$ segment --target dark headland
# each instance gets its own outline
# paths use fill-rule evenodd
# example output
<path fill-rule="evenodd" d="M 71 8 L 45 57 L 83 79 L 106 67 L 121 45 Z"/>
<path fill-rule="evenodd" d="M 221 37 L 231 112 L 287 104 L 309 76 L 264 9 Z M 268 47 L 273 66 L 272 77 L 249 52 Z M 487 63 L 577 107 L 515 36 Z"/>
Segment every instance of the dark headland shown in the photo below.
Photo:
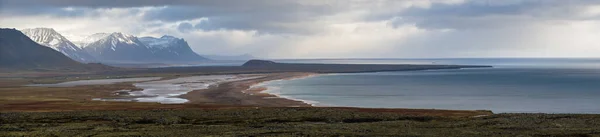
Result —
<path fill-rule="evenodd" d="M 130 74 L 151 73 L 155 74 L 162 73 L 183 73 L 206 74 L 234 74 L 257 73 L 277 73 L 294 72 L 317 73 L 354 73 L 373 72 L 396 71 L 407 71 L 424 70 L 447 69 L 478 68 L 493 67 L 491 66 L 469 65 L 423 65 L 401 64 L 323 64 L 301 63 L 282 63 L 265 60 L 249 60 L 241 66 L 210 66 L 188 67 L 176 67 L 154 68 L 147 69 L 127 70 L 105 72 L 104 75 L 117 74 Z"/>
<path fill-rule="evenodd" d="M 286 71 L 310 72 L 321 73 L 351 73 L 370 72 L 393 71 L 425 70 L 436 69 L 450 69 L 473 68 L 480 68 L 491 67 L 493 66 L 473 65 L 422 65 L 400 64 L 333 64 L 299 63 L 279 63 L 271 61 L 265 60 L 251 60 L 242 65 L 242 66 L 246 68 L 257 69 L 266 69 Z"/>

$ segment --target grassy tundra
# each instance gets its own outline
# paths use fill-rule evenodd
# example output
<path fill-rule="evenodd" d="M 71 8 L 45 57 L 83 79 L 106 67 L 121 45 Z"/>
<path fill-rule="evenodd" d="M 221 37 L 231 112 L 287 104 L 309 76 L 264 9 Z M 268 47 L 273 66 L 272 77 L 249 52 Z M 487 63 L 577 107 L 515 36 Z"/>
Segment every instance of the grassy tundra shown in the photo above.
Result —
<path fill-rule="evenodd" d="M 458 111 L 435 111 L 437 113 L 413 115 L 409 112 L 422 111 L 432 111 L 434 110 L 404 110 L 407 112 L 372 109 L 329 108 L 230 108 L 226 109 L 197 109 L 163 110 L 76 111 L 64 112 L 0 112 L 0 133 L 4 136 L 196 136 L 200 135 L 229 136 L 341 136 L 395 136 L 399 135 L 414 136 L 564 136 L 600 136 L 600 115 L 525 114 L 492 114 L 486 111 L 474 111 L 470 113 L 454 114 Z M 372 113 L 376 111 L 388 111 Z"/>

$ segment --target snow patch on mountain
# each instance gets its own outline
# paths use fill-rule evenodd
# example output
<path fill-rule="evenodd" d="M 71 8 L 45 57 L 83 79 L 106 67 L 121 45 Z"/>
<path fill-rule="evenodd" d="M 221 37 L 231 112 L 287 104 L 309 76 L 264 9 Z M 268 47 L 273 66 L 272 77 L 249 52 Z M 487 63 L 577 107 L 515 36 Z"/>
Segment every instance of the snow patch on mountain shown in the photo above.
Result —
<path fill-rule="evenodd" d="M 111 42 L 114 43 L 121 42 L 129 44 L 139 45 L 140 44 L 136 42 L 138 38 L 132 35 L 124 34 L 119 32 L 115 32 L 110 35 L 109 36 L 113 38 Z"/>
<path fill-rule="evenodd" d="M 157 48 L 162 49 L 171 47 L 177 45 L 178 42 L 184 40 L 182 39 L 171 36 L 166 35 L 159 38 L 149 37 L 145 37 L 139 38 L 139 40 L 148 46 L 152 48 Z"/>
<path fill-rule="evenodd" d="M 36 42 L 45 46 L 52 47 L 57 47 L 62 45 L 59 45 L 59 44 L 68 40 L 62 36 L 57 32 L 53 29 L 49 28 L 36 28 L 32 29 L 25 29 L 21 30 L 21 32 L 28 36 L 31 39 Z"/>
<path fill-rule="evenodd" d="M 105 38 L 106 37 L 110 35 L 110 33 L 97 33 L 87 36 L 79 41 L 74 42 L 78 44 L 77 45 L 81 48 L 84 48 L 91 43 L 92 43 Z"/>
<path fill-rule="evenodd" d="M 21 32 L 37 43 L 41 45 L 49 47 L 55 50 L 60 52 L 74 60 L 81 62 L 90 63 L 88 62 L 93 62 L 96 60 L 92 56 L 88 54 L 52 28 L 35 28 L 31 29 L 25 29 L 21 30 Z"/>
<path fill-rule="evenodd" d="M 119 32 L 115 32 L 108 35 L 104 36 L 106 34 L 99 34 L 89 38 L 88 40 L 102 38 L 95 41 L 85 45 L 83 49 L 97 58 L 103 61 L 108 62 L 146 62 L 152 60 L 153 55 L 152 54 L 147 46 L 138 40 L 138 38 L 132 35 L 124 34 Z"/>

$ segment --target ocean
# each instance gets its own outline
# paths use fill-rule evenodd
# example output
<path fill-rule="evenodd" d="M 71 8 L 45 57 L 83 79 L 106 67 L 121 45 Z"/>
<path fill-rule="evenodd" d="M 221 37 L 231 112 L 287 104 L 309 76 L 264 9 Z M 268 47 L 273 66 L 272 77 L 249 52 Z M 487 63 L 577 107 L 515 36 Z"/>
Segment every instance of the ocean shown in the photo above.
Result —
<path fill-rule="evenodd" d="M 483 59 L 322 59 L 300 60 L 277 60 L 278 62 L 297 63 L 333 63 L 356 64 L 450 64 L 473 65 L 491 65 L 495 68 L 459 69 L 453 70 L 402 71 L 392 72 L 367 73 L 327 74 L 298 79 L 273 81 L 261 83 L 268 88 L 266 92 L 293 99 L 302 100 L 317 106 L 335 106 L 381 108 L 411 108 L 434 109 L 473 110 L 491 110 L 496 113 L 587 113 L 600 114 L 600 59 L 553 59 L 549 58 L 539 59 L 525 59 L 513 58 L 507 59 L 493 58 Z"/>

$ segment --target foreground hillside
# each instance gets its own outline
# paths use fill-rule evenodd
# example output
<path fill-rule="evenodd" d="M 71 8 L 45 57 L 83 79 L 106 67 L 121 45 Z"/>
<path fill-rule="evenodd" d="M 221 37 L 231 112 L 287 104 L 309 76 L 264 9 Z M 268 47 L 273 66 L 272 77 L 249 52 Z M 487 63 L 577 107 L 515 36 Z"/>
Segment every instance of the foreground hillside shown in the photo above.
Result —
<path fill-rule="evenodd" d="M 353 109 L 325 108 L 238 108 L 234 109 L 201 109 L 165 110 L 106 111 L 45 112 L 36 112 L 30 113 L 22 112 L 0 113 L 0 133 L 9 136 L 367 136 L 522 136 L 600 136 L 600 115 L 562 115 L 540 114 L 498 114 L 486 116 L 454 117 L 444 117 L 421 115 L 412 115 L 392 112 L 384 113 L 375 113 Z"/>

